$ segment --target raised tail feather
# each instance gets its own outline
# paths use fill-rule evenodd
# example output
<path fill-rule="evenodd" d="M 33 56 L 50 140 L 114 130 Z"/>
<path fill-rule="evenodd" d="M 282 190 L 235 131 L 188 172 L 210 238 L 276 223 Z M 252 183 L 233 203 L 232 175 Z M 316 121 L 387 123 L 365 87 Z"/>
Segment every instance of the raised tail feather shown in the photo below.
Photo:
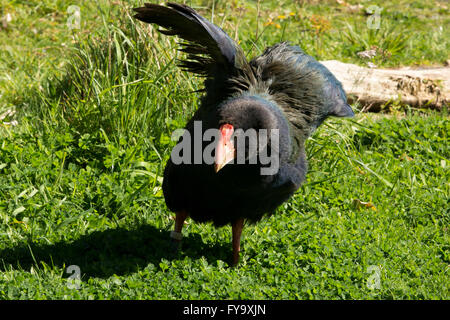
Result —
<path fill-rule="evenodd" d="M 132 9 L 138 13 L 134 17 L 144 22 L 156 24 L 166 29 L 158 31 L 164 34 L 169 35 L 176 35 L 188 42 L 181 43 L 182 47 L 180 50 L 188 54 L 187 59 L 181 61 L 180 67 L 191 72 L 208 77 L 214 77 L 218 74 L 225 74 L 230 75 L 247 63 L 245 56 L 242 50 L 224 31 L 201 16 L 194 10 L 186 5 L 173 3 L 167 3 L 167 6 L 146 3 L 144 7 Z"/>

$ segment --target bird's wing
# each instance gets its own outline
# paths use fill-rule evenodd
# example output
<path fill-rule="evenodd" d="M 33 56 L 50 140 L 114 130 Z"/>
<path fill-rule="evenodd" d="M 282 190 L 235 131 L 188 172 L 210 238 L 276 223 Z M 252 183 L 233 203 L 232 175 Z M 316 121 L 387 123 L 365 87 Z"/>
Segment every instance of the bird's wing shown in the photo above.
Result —
<path fill-rule="evenodd" d="M 347 108 L 346 97 L 342 85 L 326 67 L 311 56 L 304 53 L 300 47 L 290 45 L 286 42 L 282 42 L 266 49 L 262 55 L 249 62 L 255 69 L 259 70 L 259 77 L 264 81 L 270 84 L 268 90 L 273 96 L 273 99 L 280 105 L 284 107 L 282 111 L 297 113 L 297 110 L 301 110 L 303 115 L 308 118 L 315 112 L 320 111 L 317 105 L 325 105 L 330 97 L 332 92 L 336 92 L 334 101 L 336 102 L 338 109 L 343 109 L 343 114 L 350 108 L 349 114 L 352 113 L 350 107 Z M 330 95 L 324 95 L 324 92 L 330 92 Z M 288 115 L 289 120 L 293 120 Z"/>
<path fill-rule="evenodd" d="M 159 31 L 167 35 L 176 35 L 186 41 L 181 43 L 182 47 L 180 50 L 188 54 L 186 59 L 181 61 L 180 66 L 184 69 L 191 72 L 208 77 L 215 77 L 219 74 L 232 74 L 235 69 L 239 69 L 242 65 L 247 63 L 243 51 L 222 29 L 208 21 L 191 8 L 182 4 L 168 3 L 167 6 L 146 3 L 144 7 L 134 9 L 137 13 L 134 17 L 144 22 L 157 24 L 165 29 Z"/>

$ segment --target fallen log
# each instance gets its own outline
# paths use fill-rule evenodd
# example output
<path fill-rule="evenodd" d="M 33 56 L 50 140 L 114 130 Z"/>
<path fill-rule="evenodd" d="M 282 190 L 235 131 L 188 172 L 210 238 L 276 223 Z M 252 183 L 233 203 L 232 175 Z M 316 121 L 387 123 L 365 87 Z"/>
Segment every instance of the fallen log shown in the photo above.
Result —
<path fill-rule="evenodd" d="M 417 69 L 411 68 L 387 69 L 367 68 L 334 60 L 321 61 L 336 77 L 343 85 L 348 97 L 349 103 L 358 102 L 363 111 L 378 112 L 384 107 L 394 103 L 415 107 L 436 109 L 441 110 L 449 104 L 450 96 L 450 67 L 426 68 L 421 68 Z"/>

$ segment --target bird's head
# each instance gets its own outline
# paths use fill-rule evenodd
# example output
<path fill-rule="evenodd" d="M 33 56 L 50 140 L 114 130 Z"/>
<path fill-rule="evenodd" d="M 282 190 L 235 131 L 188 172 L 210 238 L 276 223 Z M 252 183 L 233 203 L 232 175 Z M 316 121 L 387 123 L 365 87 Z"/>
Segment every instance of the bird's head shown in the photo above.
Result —
<path fill-rule="evenodd" d="M 259 157 L 263 151 L 268 157 L 275 156 L 271 153 L 282 151 L 283 146 L 279 139 L 289 139 L 287 122 L 283 118 L 281 111 L 274 105 L 270 102 L 257 96 L 240 96 L 242 97 L 232 98 L 224 102 L 219 106 L 217 114 L 218 120 L 219 137 L 215 152 L 215 171 L 217 172 L 233 160 L 240 164 L 248 163 L 259 164 Z"/>

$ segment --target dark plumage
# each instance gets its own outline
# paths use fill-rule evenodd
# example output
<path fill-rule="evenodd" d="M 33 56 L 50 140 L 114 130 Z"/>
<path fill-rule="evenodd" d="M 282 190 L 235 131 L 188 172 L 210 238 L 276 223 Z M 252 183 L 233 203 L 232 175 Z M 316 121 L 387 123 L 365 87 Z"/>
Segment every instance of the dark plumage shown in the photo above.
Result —
<path fill-rule="evenodd" d="M 263 54 L 248 62 L 242 50 L 225 32 L 202 17 L 189 7 L 168 2 L 167 6 L 148 4 L 141 8 L 136 8 L 136 18 L 142 21 L 156 24 L 164 28 L 161 32 L 168 35 L 176 35 L 184 40 L 181 50 L 187 53 L 187 58 L 179 65 L 184 69 L 205 77 L 205 92 L 199 108 L 185 128 L 194 137 L 194 121 L 201 121 L 203 134 L 209 128 L 220 129 L 224 135 L 228 127 L 234 130 L 234 139 L 238 139 L 240 129 L 267 129 L 267 142 L 261 146 L 269 151 L 276 143 L 269 134 L 275 129 L 279 132 L 279 147 L 275 149 L 279 156 L 279 169 L 271 175 L 261 175 L 261 168 L 266 166 L 259 160 L 255 163 L 250 161 L 249 147 L 246 143 L 246 164 L 228 164 L 218 169 L 217 164 L 176 164 L 170 159 L 167 164 L 164 174 L 163 190 L 168 208 L 177 213 L 175 231 L 171 235 L 179 240 L 184 219 L 188 216 L 198 222 L 211 221 L 218 226 L 231 223 L 233 227 L 233 263 L 237 263 L 239 255 L 239 241 L 244 219 L 254 223 L 267 214 L 271 214 L 298 189 L 305 178 L 307 167 L 304 145 L 305 141 L 328 116 L 354 116 L 340 82 L 321 64 L 297 47 L 284 42 L 266 49 Z M 202 151 L 211 142 L 202 142 Z M 191 146 L 191 156 L 195 154 L 195 147 Z M 216 148 L 216 159 L 220 157 Z M 259 158 L 262 149 L 258 149 Z"/>

